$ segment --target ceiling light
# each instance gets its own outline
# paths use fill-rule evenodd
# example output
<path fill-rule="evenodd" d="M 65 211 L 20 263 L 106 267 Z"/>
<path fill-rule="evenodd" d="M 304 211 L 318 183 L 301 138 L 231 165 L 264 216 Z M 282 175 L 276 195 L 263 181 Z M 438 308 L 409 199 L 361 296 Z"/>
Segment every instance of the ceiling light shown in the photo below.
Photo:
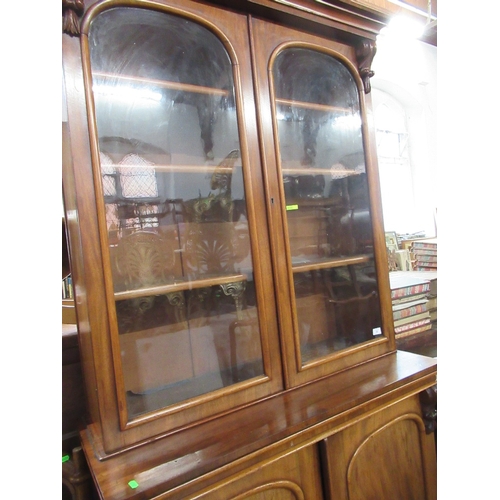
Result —
<path fill-rule="evenodd" d="M 405 16 L 395 16 L 390 21 L 386 27 L 382 29 L 380 33 L 383 35 L 393 36 L 398 38 L 413 39 L 418 39 L 423 35 L 426 27 L 425 22 L 416 21 L 415 19 L 411 19 Z"/>
<path fill-rule="evenodd" d="M 431 13 L 431 0 L 428 0 L 428 8 L 426 12 L 400 0 L 387 0 L 390 2 L 403 8 L 407 10 L 425 17 L 430 21 L 433 20 L 437 20 L 437 17 Z"/>

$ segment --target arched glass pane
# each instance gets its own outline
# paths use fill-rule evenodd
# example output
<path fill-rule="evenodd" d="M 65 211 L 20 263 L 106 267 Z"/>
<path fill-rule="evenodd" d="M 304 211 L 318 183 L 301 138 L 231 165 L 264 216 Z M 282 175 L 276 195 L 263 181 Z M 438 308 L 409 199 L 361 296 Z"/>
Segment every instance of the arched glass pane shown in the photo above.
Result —
<path fill-rule="evenodd" d="M 380 309 L 373 255 L 373 238 L 363 143 L 358 89 L 352 75 L 345 65 L 330 55 L 310 48 L 285 48 L 276 58 L 273 67 L 273 77 L 280 158 L 287 216 L 288 236 L 297 312 L 296 325 L 299 337 L 303 364 L 312 360 L 372 339 L 381 333 Z"/>
<path fill-rule="evenodd" d="M 123 373 L 129 416 L 134 416 L 180 402 L 263 374 L 263 364 L 235 101 L 232 62 L 223 44 L 210 30 L 192 21 L 166 13 L 134 8 L 114 8 L 98 15 L 90 26 L 89 41 L 102 182 Z"/>

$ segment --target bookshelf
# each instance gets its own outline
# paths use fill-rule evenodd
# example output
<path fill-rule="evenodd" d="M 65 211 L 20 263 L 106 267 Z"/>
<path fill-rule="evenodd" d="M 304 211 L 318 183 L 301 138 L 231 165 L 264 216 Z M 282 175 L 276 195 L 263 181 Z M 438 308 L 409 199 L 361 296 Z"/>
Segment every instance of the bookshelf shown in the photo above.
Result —
<path fill-rule="evenodd" d="M 82 365 L 86 387 L 89 421 L 79 435 L 101 498 L 244 498 L 262 495 L 280 498 L 348 498 L 352 482 L 361 492 L 358 497 L 405 498 L 417 491 L 420 498 L 435 499 L 435 453 L 433 436 L 426 434 L 419 394 L 436 383 L 437 363 L 429 358 L 396 350 L 375 152 L 371 140 L 369 81 L 377 22 L 345 7 L 307 2 L 238 2 L 230 9 L 217 2 L 174 0 L 120 2 L 110 0 L 93 2 L 86 11 L 80 37 L 63 36 L 63 62 L 71 137 L 71 162 L 64 170 L 64 186 L 71 222 L 71 249 Z M 133 105 L 116 99 L 131 87 L 148 91 L 147 103 L 134 92 Z M 351 482 L 348 476 L 353 469 L 364 480 Z M 372 456 L 372 445 L 384 452 Z M 109 86 L 103 93 L 96 83 Z"/>

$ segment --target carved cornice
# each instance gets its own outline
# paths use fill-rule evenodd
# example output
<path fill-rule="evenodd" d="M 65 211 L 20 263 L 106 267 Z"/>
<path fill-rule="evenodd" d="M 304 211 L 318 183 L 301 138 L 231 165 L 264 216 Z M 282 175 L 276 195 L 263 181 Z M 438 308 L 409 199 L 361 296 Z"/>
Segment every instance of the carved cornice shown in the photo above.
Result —
<path fill-rule="evenodd" d="M 376 53 L 376 45 L 375 41 L 371 40 L 363 40 L 356 48 L 356 56 L 358 64 L 358 70 L 361 78 L 363 82 L 365 93 L 369 93 L 371 90 L 370 78 L 375 75 L 371 69 L 371 65 L 374 57 Z"/>
<path fill-rule="evenodd" d="M 71 36 L 80 36 L 80 18 L 84 12 L 84 0 L 63 0 L 62 3 L 63 29 L 63 33 L 67 34 Z"/>

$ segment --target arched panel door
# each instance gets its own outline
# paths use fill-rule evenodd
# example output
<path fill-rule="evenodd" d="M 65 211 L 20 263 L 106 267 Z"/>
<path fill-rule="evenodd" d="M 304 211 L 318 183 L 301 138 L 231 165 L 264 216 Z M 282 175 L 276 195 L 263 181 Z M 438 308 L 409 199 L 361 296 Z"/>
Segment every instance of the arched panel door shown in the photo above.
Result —
<path fill-rule="evenodd" d="M 378 215 L 380 208 L 376 163 L 370 154 L 370 141 L 366 124 L 364 88 L 355 64 L 354 48 L 279 26 L 266 35 L 266 24 L 254 19 L 252 26 L 256 58 L 255 69 L 261 84 L 259 91 L 262 118 L 267 113 L 272 120 L 262 119 L 262 141 L 267 170 L 277 173 L 268 177 L 271 224 L 283 230 L 273 232 L 274 255 L 286 256 L 275 261 L 277 279 L 280 284 L 279 307 L 288 386 L 295 386 L 391 351 L 391 318 L 382 319 L 382 298 L 379 292 L 379 281 L 387 278 L 384 247 L 380 245 L 383 229 Z"/>
<path fill-rule="evenodd" d="M 426 433 L 418 394 L 393 404 L 385 409 L 355 423 L 320 442 L 325 492 L 327 498 L 342 500 L 375 500 L 385 498 L 416 500 L 435 500 L 437 495 L 436 486 L 436 467 L 435 440 L 433 434 Z"/>
<path fill-rule="evenodd" d="M 245 470 L 244 474 L 238 474 L 216 484 L 212 489 L 207 489 L 196 497 L 200 500 L 219 500 L 223 499 L 240 500 L 322 500 L 323 498 L 320 460 L 317 445 L 307 446 L 278 458 L 274 458 L 258 464 L 250 469 Z"/>

